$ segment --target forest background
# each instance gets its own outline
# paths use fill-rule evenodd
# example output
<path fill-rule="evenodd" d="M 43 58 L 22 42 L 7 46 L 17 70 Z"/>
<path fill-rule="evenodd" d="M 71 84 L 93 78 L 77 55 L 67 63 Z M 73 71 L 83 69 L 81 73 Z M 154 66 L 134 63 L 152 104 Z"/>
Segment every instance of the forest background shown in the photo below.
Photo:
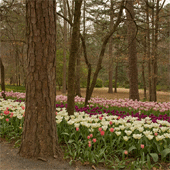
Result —
<path fill-rule="evenodd" d="M 144 99 L 156 101 L 156 98 L 152 98 L 151 89 L 154 88 L 154 77 L 156 77 L 156 90 L 170 91 L 170 22 L 170 5 L 167 1 L 154 0 L 150 1 L 134 1 L 134 7 L 135 15 L 134 17 L 136 42 L 138 82 L 138 89 L 144 89 Z M 81 96 L 81 88 L 86 88 L 87 86 L 88 70 L 89 68 L 88 63 L 91 67 L 91 75 L 90 84 L 92 84 L 92 78 L 94 75 L 98 60 L 102 44 L 104 40 L 105 36 L 116 22 L 117 21 L 120 2 L 111 0 L 111 1 L 96 0 L 91 1 L 87 0 L 82 3 L 81 14 L 80 33 L 83 35 L 86 45 L 88 64 L 84 56 L 83 45 L 80 39 L 79 42 L 79 49 L 76 60 L 76 80 L 75 95 Z M 1 0 L 1 29 L 0 33 L 1 41 L 1 63 L 5 69 L 4 76 L 6 84 L 21 86 L 25 86 L 26 74 L 26 60 L 27 52 L 25 10 L 25 0 L 7 0 L 9 1 Z M 125 9 L 123 12 L 121 21 L 107 44 L 106 49 L 98 76 L 94 87 L 108 87 L 108 92 L 110 93 L 117 92 L 117 87 L 129 88 L 129 82 L 130 78 L 129 71 L 129 53 L 128 48 L 130 44 L 128 40 L 128 21 Z M 57 0 L 57 36 L 56 71 L 56 84 L 58 89 L 65 95 L 67 91 L 68 81 L 68 66 L 70 49 L 72 28 L 68 21 L 64 20 L 64 17 L 73 22 L 74 4 L 72 0 Z M 150 91 L 148 95 L 146 94 L 146 90 Z"/>

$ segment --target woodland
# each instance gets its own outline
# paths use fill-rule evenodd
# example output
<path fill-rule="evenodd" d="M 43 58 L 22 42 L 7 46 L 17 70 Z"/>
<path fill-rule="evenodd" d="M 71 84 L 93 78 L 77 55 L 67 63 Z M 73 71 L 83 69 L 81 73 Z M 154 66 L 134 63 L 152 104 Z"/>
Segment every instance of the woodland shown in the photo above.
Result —
<path fill-rule="evenodd" d="M 35 157 L 44 161 L 51 156 L 56 158 L 60 157 L 61 149 L 58 145 L 64 141 L 70 151 L 71 159 L 74 159 L 83 153 L 84 157 L 83 159 L 93 163 L 101 161 L 107 162 L 109 158 L 105 155 L 105 151 L 112 155 L 117 154 L 120 159 L 121 155 L 123 162 L 126 155 L 131 152 L 130 157 L 140 157 L 142 161 L 139 166 L 144 166 L 145 159 L 147 162 L 146 166 L 150 166 L 150 158 L 155 162 L 159 160 L 158 152 L 162 156 L 161 160 L 165 162 L 169 161 L 170 155 L 169 143 L 170 137 L 169 125 L 170 121 L 170 108 L 169 103 L 157 106 L 157 91 L 170 91 L 170 3 L 166 0 L 1 0 L 0 5 L 0 49 L 1 95 L 2 98 L 0 106 L 0 117 L 7 126 L 12 126 L 20 137 L 20 146 L 19 155 L 25 157 Z M 156 130 L 152 135 L 146 133 L 146 139 L 141 138 L 142 136 L 135 133 L 132 140 L 133 146 L 119 141 L 121 140 L 128 141 L 130 137 L 117 137 L 122 133 L 116 133 L 114 153 L 109 152 L 110 148 L 114 147 L 109 133 L 113 133 L 114 129 L 107 130 L 106 125 L 110 127 L 114 122 L 102 124 L 102 119 L 108 120 L 106 114 L 112 112 L 108 109 L 113 109 L 114 107 L 118 110 L 113 112 L 112 119 L 120 120 L 122 124 L 124 119 L 128 122 L 141 121 L 146 118 L 145 123 L 159 123 L 161 129 L 162 137 L 159 137 Z M 95 88 L 107 87 L 110 94 L 117 93 L 117 88 L 129 88 L 129 99 L 116 100 L 116 106 L 108 100 L 96 99 L 91 98 Z M 85 150 L 75 152 L 79 146 L 80 150 L 86 146 L 79 143 L 79 141 L 91 138 L 98 133 L 98 128 L 100 132 L 100 148 L 95 150 L 96 145 L 91 146 L 91 142 L 96 143 L 96 138 L 86 145 L 92 150 L 87 150 L 87 158 Z M 12 106 L 11 100 L 21 99 L 22 99 L 16 108 L 19 109 L 17 117 L 21 121 L 19 126 L 10 114 L 8 106 Z M 104 111 L 98 111 L 102 116 L 94 116 L 98 113 L 88 113 L 90 118 L 85 115 L 77 112 L 85 112 L 90 106 L 98 109 L 104 107 Z M 6 92 L 5 86 L 13 85 L 19 88 L 25 87 L 25 93 Z M 91 117 L 100 121 L 104 130 L 99 127 L 95 130 L 91 128 L 87 124 L 92 122 Z M 89 122 L 86 124 L 77 125 L 76 121 L 72 123 L 72 119 L 76 118 L 77 113 Z M 66 97 L 60 97 L 57 100 L 56 89 L 60 91 Z M 139 89 L 143 89 L 144 99 L 139 99 Z M 130 109 L 133 118 L 126 119 L 122 113 L 129 115 Z M 158 142 L 164 139 L 165 145 L 160 148 Z M 81 88 L 85 88 L 85 98 L 82 99 Z M 7 135 L 4 126 L 0 126 L 3 130 L 1 136 Z M 155 152 L 152 147 L 153 141 L 157 141 L 153 145 L 158 148 Z M 145 103 L 142 107 L 141 100 L 150 102 L 152 104 Z M 101 155 L 97 155 L 97 151 L 101 151 Z M 124 130 L 124 124 L 119 129 Z M 139 140 L 139 145 L 133 140 Z M 103 140 L 101 136 L 108 136 Z M 144 113 L 140 114 L 143 107 Z M 10 97 L 9 101 L 4 99 Z M 162 124 L 161 120 L 167 122 Z M 87 136 L 87 133 L 94 133 Z M 57 110 L 57 106 L 62 109 Z M 158 114 L 158 112 L 163 114 L 164 116 Z M 77 135 L 82 128 L 82 132 Z M 109 147 L 105 144 L 109 142 Z M 161 127 L 165 126 L 164 131 Z"/>

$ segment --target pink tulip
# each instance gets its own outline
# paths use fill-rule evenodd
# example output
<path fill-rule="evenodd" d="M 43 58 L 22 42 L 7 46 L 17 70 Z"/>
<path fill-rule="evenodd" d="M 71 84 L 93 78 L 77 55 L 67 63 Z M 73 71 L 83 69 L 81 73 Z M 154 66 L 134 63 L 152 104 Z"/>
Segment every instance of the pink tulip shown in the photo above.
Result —
<path fill-rule="evenodd" d="M 79 129 L 80 128 L 76 127 L 76 131 L 79 131 Z"/>
<path fill-rule="evenodd" d="M 141 144 L 141 148 L 144 149 L 144 144 Z"/>
<path fill-rule="evenodd" d="M 20 107 L 24 110 L 26 108 L 23 106 Z"/>
<path fill-rule="evenodd" d="M 109 123 L 111 126 L 113 124 L 111 120 Z"/>
<path fill-rule="evenodd" d="M 93 140 L 94 144 L 96 142 L 96 138 L 94 138 Z"/>
<path fill-rule="evenodd" d="M 6 119 L 7 123 L 9 120 L 7 117 Z"/>
<path fill-rule="evenodd" d="M 114 128 L 110 128 L 110 132 L 114 132 Z"/>
<path fill-rule="evenodd" d="M 102 120 L 102 117 L 99 117 L 100 120 Z"/>
<path fill-rule="evenodd" d="M 91 143 L 89 143 L 88 146 L 91 147 Z"/>
<path fill-rule="evenodd" d="M 87 139 L 90 139 L 90 136 L 87 136 Z"/>
<path fill-rule="evenodd" d="M 101 126 L 99 129 L 100 133 L 102 130 Z"/>
<path fill-rule="evenodd" d="M 8 109 L 7 111 L 6 109 L 4 112 L 5 115 L 8 115 L 9 113 Z"/>
<path fill-rule="evenodd" d="M 155 136 L 159 135 L 157 134 L 159 133 L 154 133 Z"/>
<path fill-rule="evenodd" d="M 124 154 L 127 155 L 128 153 L 127 149 L 126 151 L 125 149 Z"/>
<path fill-rule="evenodd" d="M 103 131 L 100 132 L 102 137 L 103 135 L 104 137 L 105 132 Z"/>
<path fill-rule="evenodd" d="M 91 139 L 93 136 L 93 134 L 90 134 Z"/>

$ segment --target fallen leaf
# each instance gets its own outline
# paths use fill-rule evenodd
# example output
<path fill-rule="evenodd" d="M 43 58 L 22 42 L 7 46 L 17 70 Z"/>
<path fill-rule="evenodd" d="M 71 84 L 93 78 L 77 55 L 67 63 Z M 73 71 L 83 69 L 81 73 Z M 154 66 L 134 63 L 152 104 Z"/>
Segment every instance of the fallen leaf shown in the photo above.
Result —
<path fill-rule="evenodd" d="M 47 159 L 42 157 L 38 157 L 38 160 L 40 160 L 45 162 L 49 161 Z"/>
<path fill-rule="evenodd" d="M 153 167 L 153 170 L 157 170 L 157 168 Z"/>
<path fill-rule="evenodd" d="M 89 165 L 89 162 L 84 162 L 83 166 L 84 165 Z"/>
<path fill-rule="evenodd" d="M 95 166 L 93 164 L 92 167 L 94 170 L 96 170 Z"/>

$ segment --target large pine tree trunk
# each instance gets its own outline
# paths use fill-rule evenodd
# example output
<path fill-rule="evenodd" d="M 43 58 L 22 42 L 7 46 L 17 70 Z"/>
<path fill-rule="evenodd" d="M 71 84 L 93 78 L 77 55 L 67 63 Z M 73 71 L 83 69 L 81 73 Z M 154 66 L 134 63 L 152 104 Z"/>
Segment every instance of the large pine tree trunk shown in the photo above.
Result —
<path fill-rule="evenodd" d="M 70 53 L 69 58 L 68 75 L 68 91 L 67 110 L 69 115 L 73 115 L 74 113 L 74 108 L 75 104 L 74 100 L 75 94 L 75 69 L 76 55 L 79 48 L 79 42 L 78 44 L 79 38 L 79 34 L 80 32 L 79 27 L 80 29 L 80 24 L 81 8 L 82 0 L 76 0 L 75 3 L 74 20 L 73 26 L 72 37 Z"/>
<path fill-rule="evenodd" d="M 28 157 L 33 157 L 41 159 L 45 159 L 48 157 L 52 157 L 58 153 L 55 114 L 56 109 L 55 105 L 56 101 L 55 99 L 56 95 L 56 2 L 51 0 L 27 0 L 26 7 L 26 13 L 27 27 L 28 39 L 27 60 L 27 64 L 26 71 L 27 69 L 26 84 L 26 105 L 24 125 L 21 145 L 19 153 L 21 156 Z"/>
<path fill-rule="evenodd" d="M 5 99 L 5 74 L 4 66 L 2 62 L 1 55 L 0 58 L 0 63 L 1 77 L 1 90 L 4 91 L 4 93 L 2 93 L 3 98 Z"/>
<path fill-rule="evenodd" d="M 127 13 L 128 26 L 127 31 L 128 29 L 127 35 L 128 33 L 129 54 L 129 83 L 130 85 L 129 98 L 135 100 L 135 99 L 139 100 L 138 83 L 138 76 L 137 63 L 137 59 L 136 42 L 136 26 L 134 22 L 135 15 L 134 8 L 133 4 L 134 0 L 130 1 L 127 1 L 127 2 L 126 6 L 128 10 Z"/>

